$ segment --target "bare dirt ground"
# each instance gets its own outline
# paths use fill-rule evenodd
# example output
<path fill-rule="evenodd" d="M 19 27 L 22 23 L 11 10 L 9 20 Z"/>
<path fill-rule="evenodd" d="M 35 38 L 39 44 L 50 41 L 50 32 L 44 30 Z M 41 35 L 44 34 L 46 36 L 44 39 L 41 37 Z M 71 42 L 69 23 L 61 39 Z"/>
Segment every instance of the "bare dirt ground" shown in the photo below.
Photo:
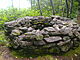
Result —
<path fill-rule="evenodd" d="M 54 56 L 50 58 L 51 57 L 47 58 L 49 57 L 42 57 L 30 58 L 17 58 L 11 55 L 9 49 L 8 48 L 4 46 L 0 46 L 0 60 L 80 60 L 80 55 L 78 56 L 70 57 L 66 56 L 68 57 L 64 56 Z"/>

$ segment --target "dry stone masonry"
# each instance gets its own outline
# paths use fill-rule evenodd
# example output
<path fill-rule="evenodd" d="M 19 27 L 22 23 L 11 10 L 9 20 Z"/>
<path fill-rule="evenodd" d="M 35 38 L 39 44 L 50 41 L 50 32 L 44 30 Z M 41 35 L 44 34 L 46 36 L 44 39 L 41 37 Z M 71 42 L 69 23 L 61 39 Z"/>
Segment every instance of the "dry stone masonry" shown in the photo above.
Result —
<path fill-rule="evenodd" d="M 52 52 L 55 48 L 56 49 L 61 52 L 66 52 L 75 47 L 79 46 L 80 40 L 80 28 L 79 24 L 75 23 L 75 22 L 68 18 L 57 16 L 46 17 L 42 16 L 33 16 L 35 17 L 26 16 L 28 17 L 20 18 L 14 21 L 8 22 L 5 23 L 5 32 L 6 36 L 11 40 L 9 41 L 11 46 L 14 48 L 22 47 L 20 48 L 28 47 L 28 46 L 33 48 L 34 49 L 38 49 L 38 48 L 42 49 L 46 49 L 48 50 L 52 49 Z"/>

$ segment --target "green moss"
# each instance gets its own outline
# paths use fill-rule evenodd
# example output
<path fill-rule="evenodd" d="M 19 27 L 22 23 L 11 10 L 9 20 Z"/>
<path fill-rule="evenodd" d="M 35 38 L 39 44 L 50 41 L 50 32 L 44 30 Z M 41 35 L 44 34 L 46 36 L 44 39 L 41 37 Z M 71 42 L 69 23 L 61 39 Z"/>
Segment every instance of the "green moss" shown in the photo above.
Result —
<path fill-rule="evenodd" d="M 80 55 L 80 46 L 75 49 L 71 50 L 63 55 L 64 56 L 74 56 L 75 54 Z"/>
<path fill-rule="evenodd" d="M 30 50 L 26 50 L 28 49 L 24 50 L 16 50 L 18 51 L 13 50 L 12 52 L 13 56 L 21 58 L 22 57 L 35 57 L 40 58 L 41 56 L 44 57 L 44 56 L 47 57 L 47 55 L 50 56 L 56 56 L 53 54 L 54 55 L 50 54 L 46 54 L 45 52 L 48 52 L 46 51 L 41 49 L 35 50 L 35 52 L 32 51 L 30 54 Z M 75 54 L 79 55 L 80 53 L 80 47 L 76 48 L 75 50 L 71 50 L 66 53 L 62 54 L 57 55 L 59 56 L 75 56 Z M 48 51 L 51 52 L 49 53 L 57 52 L 56 49 L 52 49 Z"/>
<path fill-rule="evenodd" d="M 21 33 L 21 31 L 16 30 L 16 31 L 11 34 L 15 35 L 20 35 Z"/>
<path fill-rule="evenodd" d="M 46 56 L 42 56 L 44 57 L 40 56 L 36 59 L 38 60 L 59 60 L 52 57 L 54 56 L 46 55 Z"/>
<path fill-rule="evenodd" d="M 43 35 L 36 35 L 35 39 L 36 37 L 36 40 L 42 40 L 43 39 Z"/>
<path fill-rule="evenodd" d="M 0 31 L 0 44 L 2 45 L 6 45 L 6 41 L 7 43 L 4 33 L 4 31 Z"/>
<path fill-rule="evenodd" d="M 53 48 L 49 50 L 50 53 L 54 53 L 58 52 L 58 50 L 54 48 Z"/>
<path fill-rule="evenodd" d="M 45 25 L 49 25 L 49 23 L 44 23 Z"/>

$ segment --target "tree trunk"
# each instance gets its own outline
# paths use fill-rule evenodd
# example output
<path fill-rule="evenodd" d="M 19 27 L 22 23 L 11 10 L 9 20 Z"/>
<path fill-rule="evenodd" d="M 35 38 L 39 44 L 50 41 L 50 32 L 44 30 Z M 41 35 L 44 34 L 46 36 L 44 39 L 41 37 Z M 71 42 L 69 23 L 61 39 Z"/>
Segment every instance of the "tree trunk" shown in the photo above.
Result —
<path fill-rule="evenodd" d="M 11 0 L 12 4 L 12 9 L 13 7 L 13 0 Z"/>
<path fill-rule="evenodd" d="M 42 11 L 40 5 L 40 0 L 36 0 L 38 1 L 38 5 L 40 12 L 41 17 L 42 15 Z"/>
<path fill-rule="evenodd" d="M 36 1 L 34 0 L 34 6 L 36 6 Z"/>
<path fill-rule="evenodd" d="M 71 17 L 73 5 L 73 0 L 69 0 L 71 1 L 70 6 L 70 19 L 72 16 Z"/>
<path fill-rule="evenodd" d="M 64 6 L 62 9 L 62 15 L 64 18 Z"/>
<path fill-rule="evenodd" d="M 20 0 L 19 1 L 19 11 L 20 9 Z"/>
<path fill-rule="evenodd" d="M 50 1 L 52 8 L 52 12 L 54 16 L 55 14 L 54 9 L 54 5 L 52 0 L 50 0 Z"/>
<path fill-rule="evenodd" d="M 58 13 L 62 16 L 63 16 L 63 12 L 64 14 L 63 10 L 64 12 L 63 8 L 58 7 L 60 8 L 60 12 Z M 63 7 L 62 0 L 60 0 L 60 6 Z"/>
<path fill-rule="evenodd" d="M 78 13 L 77 18 L 79 25 L 80 23 L 80 0 L 78 0 L 78 4 L 79 2 L 78 7 Z"/>
<path fill-rule="evenodd" d="M 31 1 L 31 10 L 32 8 L 32 0 Z"/>
<path fill-rule="evenodd" d="M 57 10 L 58 8 L 58 13 L 60 16 L 60 10 L 59 5 L 60 7 L 61 3 L 56 5 L 58 6 Z M 59 3 L 60 1 L 60 0 L 57 2 Z"/>
<path fill-rule="evenodd" d="M 70 16 L 69 15 L 69 11 L 68 0 L 65 0 L 66 4 L 66 17 Z"/>

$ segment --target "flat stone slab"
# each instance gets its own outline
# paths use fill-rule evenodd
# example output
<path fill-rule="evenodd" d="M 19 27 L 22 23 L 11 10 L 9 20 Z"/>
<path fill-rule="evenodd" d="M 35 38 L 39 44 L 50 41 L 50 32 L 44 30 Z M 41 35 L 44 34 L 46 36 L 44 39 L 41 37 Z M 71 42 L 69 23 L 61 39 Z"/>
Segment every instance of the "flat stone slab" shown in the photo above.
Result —
<path fill-rule="evenodd" d="M 41 45 L 45 45 L 46 44 L 43 40 L 41 41 L 34 41 L 34 45 L 38 45 L 36 46 Z"/>
<path fill-rule="evenodd" d="M 44 38 L 45 41 L 51 43 L 52 42 L 56 42 L 62 40 L 62 38 L 60 37 L 55 37 L 57 36 L 54 37 Z"/>
<path fill-rule="evenodd" d="M 80 31 L 80 26 L 78 29 L 79 33 Z"/>
<path fill-rule="evenodd" d="M 49 32 L 54 31 L 55 33 L 56 30 L 52 27 L 47 27 L 43 29 Z"/>

